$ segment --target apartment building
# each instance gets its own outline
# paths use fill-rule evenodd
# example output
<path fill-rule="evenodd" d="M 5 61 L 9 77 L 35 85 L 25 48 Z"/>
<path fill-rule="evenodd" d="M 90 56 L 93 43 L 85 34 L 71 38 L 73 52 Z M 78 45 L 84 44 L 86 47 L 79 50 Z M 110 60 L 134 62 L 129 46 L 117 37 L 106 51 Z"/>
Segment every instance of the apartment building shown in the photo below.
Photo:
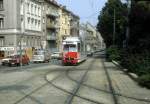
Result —
<path fill-rule="evenodd" d="M 80 36 L 83 42 L 83 46 L 82 46 L 84 51 L 93 51 L 97 49 L 104 48 L 105 46 L 103 39 L 101 35 L 96 29 L 94 26 L 89 23 L 85 23 L 87 24 L 81 24 L 80 27 Z"/>
<path fill-rule="evenodd" d="M 0 50 L 4 52 L 6 54 L 11 54 L 12 51 L 16 51 L 20 49 L 20 47 L 28 51 L 29 49 L 31 52 L 31 49 L 36 48 L 41 48 L 42 46 L 41 42 L 42 40 L 42 28 L 41 30 L 42 25 L 41 20 L 42 22 L 42 5 L 40 1 L 38 0 L 0 0 L 0 47 L 2 47 Z M 6 49 L 9 47 L 13 47 L 11 51 Z M 30 51 L 29 53 L 31 53 Z M 6 48 L 3 48 L 4 47 Z M 4 50 L 5 49 L 7 50 Z"/>
<path fill-rule="evenodd" d="M 37 49 L 48 49 L 52 51 L 61 51 L 62 49 L 62 41 L 66 36 L 70 36 L 70 35 L 74 36 L 78 35 L 79 30 L 78 29 L 79 21 L 79 17 L 68 10 L 63 6 L 59 4 L 54 0 L 0 0 L 0 56 L 4 56 L 6 54 L 10 54 L 22 49 L 26 50 L 27 53 L 29 53 L 29 56 L 32 57 L 32 50 Z"/>
<path fill-rule="evenodd" d="M 45 34 L 46 46 L 47 49 L 51 49 L 49 50 L 53 52 L 55 51 L 58 51 L 58 39 L 60 32 L 59 34 L 60 30 L 60 19 L 59 21 L 60 17 L 60 6 L 56 1 L 52 0 L 45 0 L 44 5 L 43 9 L 44 8 L 45 8 L 43 12 L 43 24 L 46 24 L 42 27 L 44 27 L 43 29 Z"/>
<path fill-rule="evenodd" d="M 65 37 L 70 36 L 77 36 L 79 33 L 79 17 L 71 12 L 72 11 L 67 10 L 67 8 L 66 7 L 59 4 L 54 0 L 45 0 L 44 5 L 43 17 L 44 23 L 42 24 L 46 24 L 43 27 L 44 32 L 46 41 L 46 48 L 53 52 L 54 51 L 61 51 L 62 49 L 62 42 Z"/>
<path fill-rule="evenodd" d="M 79 23 L 80 19 L 79 16 L 78 16 L 71 12 L 71 16 L 70 25 L 70 35 L 73 36 L 79 36 L 79 27 L 80 21 Z"/>

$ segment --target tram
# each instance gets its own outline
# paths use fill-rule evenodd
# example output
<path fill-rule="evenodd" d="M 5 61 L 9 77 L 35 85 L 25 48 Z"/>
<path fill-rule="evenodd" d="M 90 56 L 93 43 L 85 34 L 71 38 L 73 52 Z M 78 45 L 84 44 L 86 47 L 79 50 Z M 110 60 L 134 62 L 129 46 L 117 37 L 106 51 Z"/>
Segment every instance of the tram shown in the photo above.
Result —
<path fill-rule="evenodd" d="M 85 56 L 83 51 L 82 53 L 81 46 L 81 39 L 80 41 L 79 37 L 66 37 L 63 41 L 62 47 L 63 49 L 63 56 L 62 61 L 63 65 L 69 64 L 74 65 L 75 65 L 85 60 L 86 60 L 86 54 Z"/>

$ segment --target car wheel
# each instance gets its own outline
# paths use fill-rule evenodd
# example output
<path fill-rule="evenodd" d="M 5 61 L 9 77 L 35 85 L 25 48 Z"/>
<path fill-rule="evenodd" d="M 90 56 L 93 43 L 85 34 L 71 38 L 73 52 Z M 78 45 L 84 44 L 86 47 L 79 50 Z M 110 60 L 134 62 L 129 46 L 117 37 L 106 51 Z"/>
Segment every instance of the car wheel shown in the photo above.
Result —
<path fill-rule="evenodd" d="M 9 64 L 10 68 L 12 65 L 10 62 Z"/>
<path fill-rule="evenodd" d="M 29 65 L 29 62 L 27 62 L 27 65 Z"/>
<path fill-rule="evenodd" d="M 20 63 L 15 64 L 18 66 L 20 66 Z"/>

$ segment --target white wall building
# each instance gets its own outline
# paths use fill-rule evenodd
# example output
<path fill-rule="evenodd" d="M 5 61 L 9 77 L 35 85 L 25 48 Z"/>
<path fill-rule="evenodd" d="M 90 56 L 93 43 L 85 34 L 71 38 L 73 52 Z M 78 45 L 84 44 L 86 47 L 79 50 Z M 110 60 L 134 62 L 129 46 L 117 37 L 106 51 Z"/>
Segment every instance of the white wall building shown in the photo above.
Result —
<path fill-rule="evenodd" d="M 42 18 L 43 20 L 42 13 L 42 5 L 41 0 L 2 0 L 2 1 L 0 5 L 2 5 L 0 9 L 0 31 L 0 47 L 15 47 L 15 50 L 19 49 L 20 46 L 25 49 L 30 48 L 41 48 L 42 44 L 43 35 L 42 28 Z"/>

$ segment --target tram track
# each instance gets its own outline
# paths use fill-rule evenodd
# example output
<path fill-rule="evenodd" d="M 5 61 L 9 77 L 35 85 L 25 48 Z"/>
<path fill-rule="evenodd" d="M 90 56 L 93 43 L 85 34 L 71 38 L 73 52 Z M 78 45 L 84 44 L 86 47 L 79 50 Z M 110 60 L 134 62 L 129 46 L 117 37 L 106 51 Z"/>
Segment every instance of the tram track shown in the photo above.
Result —
<path fill-rule="evenodd" d="M 45 80 L 48 80 L 46 81 L 54 87 L 60 90 L 69 94 L 68 98 L 66 99 L 65 104 L 71 104 L 73 100 L 74 96 L 75 97 L 91 102 L 97 104 L 105 104 L 100 102 L 99 102 L 85 97 L 77 95 L 76 93 L 77 93 L 80 87 L 84 80 L 84 79 L 86 76 L 89 70 L 91 69 L 92 65 L 90 64 L 88 68 L 82 77 L 81 76 L 80 83 L 77 84 L 77 87 L 76 85 L 72 92 L 69 91 L 63 88 L 56 85 L 51 81 L 49 81 L 45 76 Z M 66 72 L 71 71 L 72 71 L 76 70 L 76 66 L 75 66 L 67 70 L 66 71 Z"/>
<path fill-rule="evenodd" d="M 43 77 L 46 82 L 40 86 L 33 90 L 27 94 L 24 94 L 24 96 L 18 100 L 16 101 L 14 101 L 16 102 L 12 104 L 18 104 L 19 103 L 30 96 L 44 87 L 50 83 L 46 80 L 47 73 L 50 73 L 48 74 L 58 71 L 62 71 L 62 69 L 61 68 L 57 68 L 57 69 L 44 72 L 43 74 L 39 73 L 41 74 L 37 74 L 27 79 L 20 82 L 14 84 L 14 85 L 18 85 L 22 83 L 29 82 L 27 81 L 32 80 L 37 77 L 42 76 L 43 76 L 42 79 Z M 61 76 L 59 75 L 56 76 L 56 77 L 51 80 L 51 82 L 55 80 L 59 77 Z M 65 69 L 68 70 L 73 68 L 67 68 L 69 69 Z"/>
<path fill-rule="evenodd" d="M 74 98 L 75 97 L 91 102 L 97 104 L 105 104 L 100 102 L 78 95 L 77 94 L 77 93 L 82 85 L 96 90 L 98 91 L 102 91 L 106 93 L 112 94 L 113 99 L 115 104 L 119 104 L 118 101 L 118 100 L 117 96 L 121 96 L 127 98 L 137 100 L 139 101 L 150 102 L 149 100 L 141 99 L 128 96 L 118 93 L 115 92 L 113 88 L 110 88 L 111 91 L 107 91 L 97 88 L 94 87 L 83 83 L 87 74 L 92 67 L 94 62 L 94 59 L 88 67 L 88 69 L 86 69 L 86 71 L 83 76 L 82 75 L 80 80 L 77 80 L 73 79 L 70 75 L 69 77 L 69 72 L 71 71 L 75 71 L 77 68 L 77 66 L 70 67 L 66 69 L 62 70 L 61 68 L 50 70 L 52 71 L 48 71 L 43 74 L 35 75 L 36 76 L 29 78 L 31 79 L 28 79 L 21 83 L 27 82 L 25 81 L 31 80 L 35 77 L 39 76 L 39 75 L 43 76 L 43 77 L 46 82 L 30 92 L 22 97 L 22 98 L 18 100 L 14 103 L 12 104 L 17 104 L 24 100 L 24 99 L 28 98 L 33 94 L 40 90 L 44 87 L 48 85 L 50 85 L 54 87 L 59 90 L 69 94 L 69 95 L 66 100 L 65 104 L 71 104 Z M 55 80 L 61 76 L 65 74 L 67 77 L 67 78 L 77 83 L 77 87 L 76 85 L 73 89 L 73 91 L 69 91 L 55 84 L 54 83 Z M 55 77 L 51 80 L 49 80 L 47 79 L 47 75 L 52 74 L 54 72 L 58 72 L 59 70 L 63 71 L 61 72 Z M 109 87 L 113 87 L 111 82 L 108 82 L 112 80 L 111 79 L 109 75 L 108 71 L 106 71 L 105 74 L 107 74 L 107 78 L 109 78 L 106 80 L 110 80 L 107 82 L 111 83 L 109 85 Z M 104 67 L 103 65 L 104 69 L 105 71 L 106 69 L 105 65 Z M 103 61 L 102 64 L 104 65 Z M 64 74 L 61 73 L 63 72 Z M 82 68 L 81 70 L 83 70 Z"/>
<path fill-rule="evenodd" d="M 126 95 L 125 95 L 121 93 L 116 93 L 115 91 L 114 95 L 116 96 L 120 96 L 128 99 L 135 100 L 143 102 L 150 103 L 150 100 L 138 98 Z M 109 93 L 107 94 L 112 94 L 112 92 L 104 90 L 104 89 L 97 88 L 93 86 L 83 83 L 81 85 L 86 87 L 91 88 L 100 92 Z M 69 71 L 73 71 L 71 70 L 70 70 L 67 72 L 66 73 L 67 78 L 76 83 L 81 83 L 77 80 L 76 80 L 69 75 Z"/>
<path fill-rule="evenodd" d="M 92 62 L 91 63 L 86 71 L 79 81 L 80 82 L 76 84 L 78 85 L 74 88 L 72 93 L 74 93 L 72 95 L 68 96 L 67 101 L 66 99 L 66 104 L 71 104 L 71 102 L 72 102 L 74 97 L 77 93 L 82 84 L 85 79 L 85 76 L 86 78 L 88 71 L 89 73 L 89 69 L 90 71 L 92 67 L 94 62 L 95 62 L 95 60 Z"/>
<path fill-rule="evenodd" d="M 116 96 L 119 96 L 133 100 L 137 100 L 138 101 L 150 103 L 150 100 L 142 99 L 130 96 L 125 95 L 120 93 L 115 93 Z M 86 84 L 82 84 L 82 86 L 84 86 L 88 88 L 91 88 L 100 92 L 102 92 L 110 94 L 112 93 L 109 91 L 104 90 L 104 89 L 97 88 L 93 86 Z M 77 83 L 80 83 L 78 81 L 74 79 L 70 76 L 67 74 L 66 75 L 68 78 L 69 79 Z"/>

